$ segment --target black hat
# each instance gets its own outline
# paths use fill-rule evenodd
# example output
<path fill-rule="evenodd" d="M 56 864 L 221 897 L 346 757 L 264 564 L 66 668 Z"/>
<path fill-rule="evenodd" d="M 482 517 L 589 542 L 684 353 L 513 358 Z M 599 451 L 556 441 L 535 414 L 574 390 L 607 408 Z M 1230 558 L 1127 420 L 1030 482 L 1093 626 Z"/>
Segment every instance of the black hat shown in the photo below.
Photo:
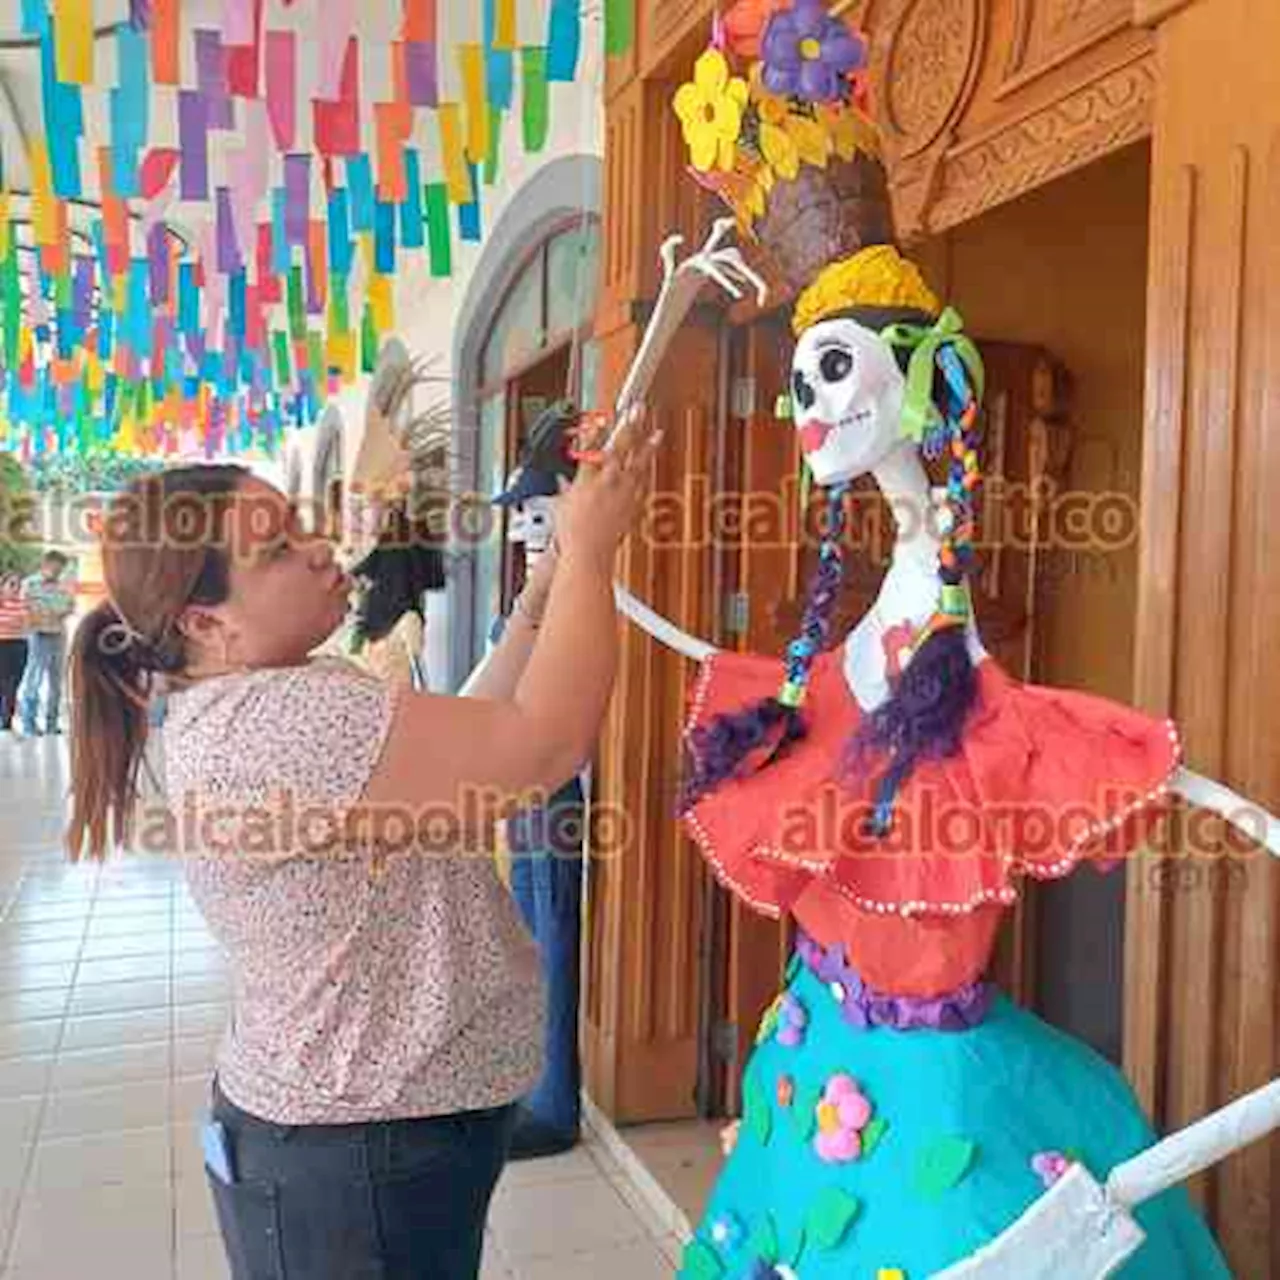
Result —
<path fill-rule="evenodd" d="M 579 420 L 579 413 L 574 403 L 566 399 L 554 402 L 541 412 L 533 422 L 519 456 L 517 468 L 503 493 L 493 498 L 497 505 L 515 505 L 535 496 L 553 496 L 559 492 L 558 478 L 570 480 L 576 475 L 577 465 L 570 455 L 573 431 Z"/>

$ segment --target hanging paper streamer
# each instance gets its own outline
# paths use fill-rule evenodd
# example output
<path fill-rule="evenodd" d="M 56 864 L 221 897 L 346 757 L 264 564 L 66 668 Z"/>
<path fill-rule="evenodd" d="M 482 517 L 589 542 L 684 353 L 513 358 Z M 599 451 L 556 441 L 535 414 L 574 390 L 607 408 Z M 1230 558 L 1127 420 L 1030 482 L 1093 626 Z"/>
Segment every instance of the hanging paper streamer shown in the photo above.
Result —
<path fill-rule="evenodd" d="M 157 84 L 178 85 L 180 77 L 179 38 L 179 0 L 151 0 L 151 13 L 149 30 L 153 76 Z M 135 22 L 135 29 L 142 29 Z"/>
<path fill-rule="evenodd" d="M 495 9 L 493 34 L 491 42 L 492 48 L 498 51 L 510 52 L 515 50 L 517 43 L 516 10 L 516 0 L 487 0 Z"/>
<path fill-rule="evenodd" d="M 435 278 L 448 278 L 452 272 L 449 212 L 450 195 L 447 186 L 441 182 L 425 185 L 423 193 L 426 219 L 431 276 Z"/>
<path fill-rule="evenodd" d="M 324 311 L 329 286 L 326 247 L 325 222 L 312 220 L 309 224 L 309 242 L 307 282 L 307 309 L 309 314 L 318 315 Z"/>
<path fill-rule="evenodd" d="M 285 231 L 288 244 L 306 247 L 310 204 L 310 164 L 311 158 L 309 154 L 294 154 L 284 157 L 286 204 L 286 218 Z"/>
<path fill-rule="evenodd" d="M 45 0 L 22 0 L 22 30 L 24 35 L 44 36 L 48 30 L 49 24 L 49 17 Z"/>
<path fill-rule="evenodd" d="M 622 56 L 631 50 L 634 38 L 634 6 L 637 0 L 604 0 L 605 34 L 605 51 L 608 56 Z"/>
<path fill-rule="evenodd" d="M 397 103 L 378 103 L 374 107 L 377 137 L 378 177 L 378 196 L 397 205 L 407 197 L 407 183 L 404 165 L 404 142 L 412 130 L 412 109 Z"/>
<path fill-rule="evenodd" d="M 74 85 L 62 83 L 59 78 L 53 39 L 47 33 L 41 42 L 41 84 L 47 142 L 51 164 L 51 181 L 53 193 L 63 199 L 81 196 L 78 151 L 78 141 L 83 129 L 83 113 L 80 89 Z M 145 115 L 143 116 L 143 136 L 145 136 Z"/>
<path fill-rule="evenodd" d="M 333 276 L 344 277 L 349 273 L 353 259 L 353 248 L 350 235 L 350 223 L 348 193 L 345 188 L 335 187 L 328 196 L 328 237 L 329 269 Z"/>
<path fill-rule="evenodd" d="M 394 327 L 394 316 L 391 278 L 383 275 L 376 275 L 369 281 L 368 292 L 369 308 L 376 330 L 379 334 L 389 331 Z"/>
<path fill-rule="evenodd" d="M 404 163 L 406 186 L 406 196 L 400 207 L 401 223 L 400 240 L 404 249 L 420 249 L 425 243 L 424 217 L 421 199 L 422 190 L 420 158 L 417 150 L 410 148 L 405 151 Z"/>
<path fill-rule="evenodd" d="M 477 170 L 475 165 L 468 165 L 468 174 L 471 198 L 467 203 L 458 207 L 459 238 L 465 242 L 479 242 L 481 238 L 481 225 L 479 199 L 479 189 L 477 181 Z"/>
<path fill-rule="evenodd" d="M 484 178 L 485 184 L 491 186 L 496 183 L 499 174 L 501 143 L 505 117 L 503 112 L 496 110 L 490 110 L 490 142 L 485 163 Z"/>
<path fill-rule="evenodd" d="M 243 28 L 245 38 L 232 40 L 225 32 L 225 19 L 223 44 L 226 49 L 227 88 L 230 94 L 245 99 L 257 99 L 258 92 L 263 0 L 230 0 L 244 12 L 237 20 L 236 25 Z"/>
<path fill-rule="evenodd" d="M 346 44 L 339 89 L 335 101 L 317 100 L 313 102 L 313 130 L 317 150 L 326 155 L 352 155 L 360 150 L 358 48 L 357 40 L 353 36 Z"/>
<path fill-rule="evenodd" d="M 470 191 L 465 162 L 459 107 L 453 103 L 440 105 L 436 113 L 439 128 L 445 178 L 450 200 L 459 205 L 470 201 Z"/>
<path fill-rule="evenodd" d="M 354 39 L 355 11 L 355 0 L 326 0 L 323 19 L 318 20 L 318 38 L 319 46 L 317 99 L 322 102 L 335 102 L 341 97 L 346 60 L 349 55 L 350 41 Z"/>
<path fill-rule="evenodd" d="M 352 225 L 356 231 L 371 231 L 373 227 L 374 209 L 374 198 L 371 166 L 368 156 L 361 154 L 352 156 L 347 160 L 346 170 L 351 199 Z"/>
<path fill-rule="evenodd" d="M 286 192 L 281 188 L 275 188 L 272 193 L 272 219 L 271 234 L 272 256 L 272 271 L 279 276 L 287 273 L 290 263 L 289 242 L 286 225 Z"/>
<path fill-rule="evenodd" d="M 230 193 L 226 187 L 218 187 L 216 194 L 217 261 L 217 270 L 224 275 L 230 275 L 239 271 L 243 262 L 236 233 Z"/>
<path fill-rule="evenodd" d="M 402 38 L 408 42 L 435 43 L 437 37 L 436 0 L 403 0 L 403 13 Z"/>
<path fill-rule="evenodd" d="M 374 233 L 374 267 L 377 272 L 390 275 L 395 269 L 395 204 L 378 200 L 375 206 Z"/>
<path fill-rule="evenodd" d="M 210 30 L 196 30 L 195 35 L 197 74 L 197 86 L 206 103 L 207 123 L 209 129 L 230 130 L 235 126 L 233 104 L 227 90 L 226 57 L 219 32 Z"/>
<path fill-rule="evenodd" d="M 417 107 L 436 107 L 438 100 L 437 56 L 436 44 L 410 41 L 405 43 L 403 54 L 407 94 L 410 104 Z"/>
<path fill-rule="evenodd" d="M 547 81 L 546 52 L 545 48 L 525 48 L 522 52 L 522 117 L 524 146 L 527 152 L 535 154 L 543 149 L 547 140 L 549 128 L 549 90 Z"/>
<path fill-rule="evenodd" d="M 488 107 L 486 95 L 486 85 L 484 51 L 479 44 L 463 44 L 458 46 L 457 52 L 463 87 L 467 127 L 465 150 L 466 159 L 474 164 L 485 159 L 489 138 Z"/>
<path fill-rule="evenodd" d="M 179 90 L 180 193 L 184 200 L 200 201 L 208 199 L 208 123 L 206 98 L 196 90 Z"/>
<path fill-rule="evenodd" d="M 265 77 L 268 114 L 276 146 L 283 152 L 295 146 L 297 77 L 295 34 L 290 31 L 268 31 L 265 43 Z"/>
<path fill-rule="evenodd" d="M 64 84 L 87 85 L 94 81 L 94 21 L 92 0 L 53 0 L 57 71 L 58 80 Z"/>
<path fill-rule="evenodd" d="M 547 50 L 547 78 L 549 82 L 572 82 L 575 78 L 580 54 L 581 32 L 581 17 L 580 0 L 551 0 Z"/>

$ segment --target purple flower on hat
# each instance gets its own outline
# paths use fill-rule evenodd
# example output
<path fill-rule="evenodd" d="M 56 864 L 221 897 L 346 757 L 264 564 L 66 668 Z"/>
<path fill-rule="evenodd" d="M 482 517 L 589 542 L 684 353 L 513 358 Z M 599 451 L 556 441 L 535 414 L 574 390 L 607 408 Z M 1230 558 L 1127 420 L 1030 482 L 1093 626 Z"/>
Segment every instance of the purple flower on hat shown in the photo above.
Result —
<path fill-rule="evenodd" d="M 799 97 L 812 102 L 840 99 L 847 75 L 863 68 L 866 58 L 865 45 L 843 22 L 829 14 L 822 0 L 797 0 L 793 8 L 776 12 L 770 19 L 762 38 L 765 86 L 774 94 Z"/>

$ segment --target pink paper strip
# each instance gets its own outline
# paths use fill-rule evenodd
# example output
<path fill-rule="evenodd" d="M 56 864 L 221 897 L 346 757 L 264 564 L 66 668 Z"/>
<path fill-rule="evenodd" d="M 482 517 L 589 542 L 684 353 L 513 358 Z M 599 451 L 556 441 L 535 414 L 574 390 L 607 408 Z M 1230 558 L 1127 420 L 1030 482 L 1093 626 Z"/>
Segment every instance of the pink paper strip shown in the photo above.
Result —
<path fill-rule="evenodd" d="M 267 31 L 265 47 L 265 71 L 267 104 L 272 131 L 278 150 L 287 151 L 295 146 L 297 81 L 295 34 L 290 31 Z"/>
<path fill-rule="evenodd" d="M 337 101 L 340 95 L 343 64 L 348 39 L 354 32 L 356 0 L 327 0 L 324 19 L 319 23 L 319 55 L 317 100 L 329 102 Z"/>
<path fill-rule="evenodd" d="M 225 46 L 245 46 L 254 44 L 253 0 L 222 0 L 223 19 L 222 28 L 222 41 Z"/>

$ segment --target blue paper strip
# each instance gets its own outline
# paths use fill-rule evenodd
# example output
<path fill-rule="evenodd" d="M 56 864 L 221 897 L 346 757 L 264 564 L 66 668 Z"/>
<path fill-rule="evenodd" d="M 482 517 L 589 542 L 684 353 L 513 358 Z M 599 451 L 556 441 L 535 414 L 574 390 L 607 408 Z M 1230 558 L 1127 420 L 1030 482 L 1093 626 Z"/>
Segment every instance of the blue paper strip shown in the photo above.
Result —
<path fill-rule="evenodd" d="M 22 31 L 24 35 L 42 36 L 50 29 L 49 15 L 46 0 L 22 0 Z"/>
<path fill-rule="evenodd" d="M 245 271 L 242 267 L 231 275 L 229 285 L 230 330 L 235 337 L 242 337 L 246 330 L 247 306 L 246 290 L 247 284 Z"/>
<path fill-rule="evenodd" d="M 551 0 L 548 34 L 547 69 L 547 82 L 571 82 L 575 77 L 579 58 L 581 41 L 580 0 Z"/>
<path fill-rule="evenodd" d="M 395 223 L 396 207 L 389 202 L 377 201 L 375 207 L 374 244 L 374 258 L 375 270 L 380 273 L 389 275 L 393 273 L 395 268 Z"/>
<path fill-rule="evenodd" d="M 199 296 L 196 281 L 196 271 L 195 264 L 190 262 L 179 263 L 178 274 L 178 321 L 181 331 L 185 334 L 194 334 L 199 328 Z"/>
<path fill-rule="evenodd" d="M 490 107 L 505 111 L 511 108 L 514 89 L 514 53 L 509 50 L 494 50 L 493 45 L 496 21 L 495 0 L 484 0 L 483 40 L 485 53 L 486 79 L 486 90 Z"/>
<path fill-rule="evenodd" d="M 272 272 L 277 275 L 287 274 L 290 266 L 290 254 L 286 231 L 286 192 L 281 188 L 275 188 L 272 192 Z"/>
<path fill-rule="evenodd" d="M 98 354 L 103 361 L 109 360 L 114 353 L 114 346 L 115 322 L 114 313 L 108 308 L 103 308 L 99 310 L 98 321 Z"/>
<path fill-rule="evenodd" d="M 346 166 L 351 202 L 351 211 L 353 226 L 356 231 L 366 232 L 373 229 L 374 209 L 374 196 L 371 163 L 367 154 L 361 153 L 346 158 Z"/>
<path fill-rule="evenodd" d="M 328 240 L 329 268 L 331 274 L 344 276 L 349 273 L 353 257 L 353 246 L 350 235 L 349 204 L 347 189 L 341 187 L 334 187 L 328 198 Z"/>
<path fill-rule="evenodd" d="M 77 142 L 83 132 L 83 105 L 79 87 L 60 83 L 57 79 L 54 35 L 49 30 L 41 40 L 41 84 L 46 137 L 49 150 L 54 193 L 63 198 L 79 197 L 82 193 Z"/>
<path fill-rule="evenodd" d="M 117 91 L 126 102 L 125 117 L 129 140 L 136 148 L 144 145 L 148 137 L 150 92 L 149 81 L 149 45 L 145 35 L 125 25 L 116 30 L 119 73 Z"/>
<path fill-rule="evenodd" d="M 127 287 L 127 322 L 130 346 L 139 354 L 148 348 L 150 311 L 148 303 L 149 266 L 148 259 L 131 259 Z"/>
<path fill-rule="evenodd" d="M 478 242 L 482 239 L 481 226 L 481 212 L 479 202 L 479 188 L 477 180 L 477 167 L 473 164 L 467 163 L 472 195 L 471 203 L 458 206 L 458 223 L 460 240 L 471 242 Z"/>
<path fill-rule="evenodd" d="M 422 185 L 419 153 L 414 148 L 406 148 L 404 155 L 407 191 L 407 197 L 400 207 L 401 217 L 401 243 L 407 249 L 421 248 L 425 242 L 425 227 L 422 203 Z"/>

